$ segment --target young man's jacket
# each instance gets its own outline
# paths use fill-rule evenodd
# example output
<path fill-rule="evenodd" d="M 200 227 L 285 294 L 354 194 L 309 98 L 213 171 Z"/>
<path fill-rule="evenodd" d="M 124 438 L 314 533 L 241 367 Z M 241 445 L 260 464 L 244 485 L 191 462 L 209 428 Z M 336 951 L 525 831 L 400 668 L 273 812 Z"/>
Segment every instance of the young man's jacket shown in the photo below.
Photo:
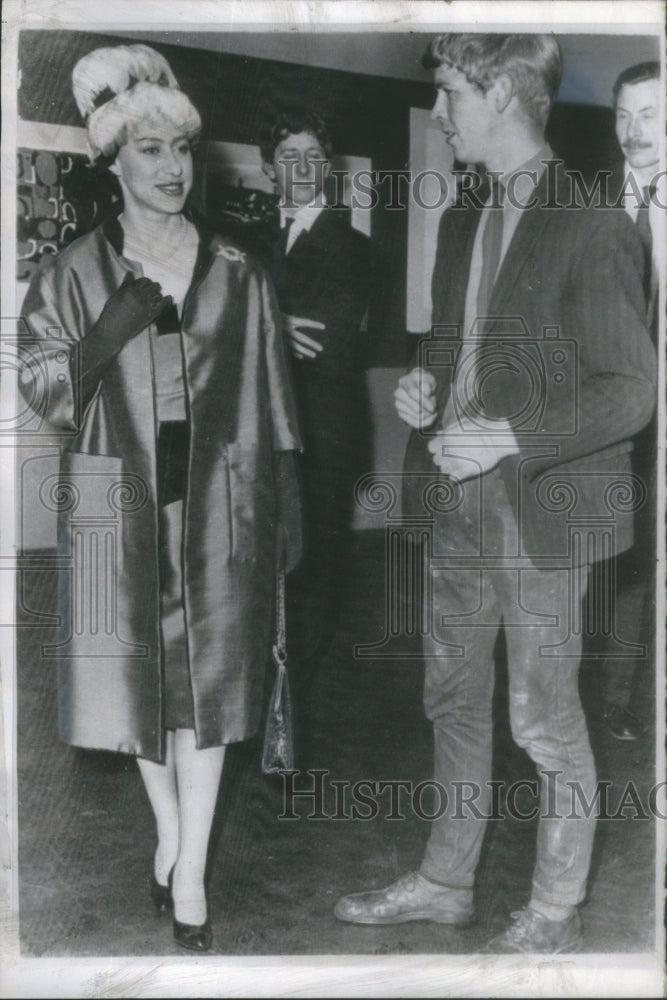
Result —
<path fill-rule="evenodd" d="M 519 553 L 546 567 L 551 560 L 562 565 L 592 562 L 628 548 L 632 543 L 632 509 L 642 502 L 642 486 L 631 475 L 632 437 L 649 421 L 655 405 L 657 363 L 646 325 L 642 283 L 642 249 L 634 227 L 624 211 L 578 208 L 566 171 L 549 166 L 535 191 L 536 206 L 524 211 L 503 260 L 493 288 L 489 312 L 493 319 L 479 340 L 478 369 L 485 415 L 509 420 L 521 450 L 498 465 L 519 525 Z M 436 377 L 440 414 L 448 400 L 463 328 L 465 303 L 473 244 L 482 210 L 468 200 L 445 211 L 441 223 L 432 285 L 433 329 L 421 348 L 421 361 Z M 412 432 L 405 459 L 407 512 L 424 517 L 424 494 L 430 481 L 441 481 L 426 445 L 438 425 L 424 433 Z M 448 517 L 456 517 L 458 486 L 436 518 L 444 532 Z M 483 491 L 484 476 L 463 481 L 462 488 Z M 581 551 L 573 551 L 574 537 L 585 539 Z"/>
<path fill-rule="evenodd" d="M 363 371 L 366 336 L 359 329 L 368 305 L 371 284 L 369 239 L 350 225 L 350 212 L 341 208 L 324 208 L 309 231 L 300 232 L 288 254 L 275 262 L 276 291 L 282 313 L 318 321 L 324 324 L 324 330 L 306 330 L 308 334 L 322 344 L 322 349 L 315 358 L 294 361 L 293 370 L 296 393 L 300 409 L 305 461 L 322 459 L 321 464 L 345 465 L 353 461 L 351 436 L 354 432 L 359 444 L 366 433 L 370 436 Z"/>

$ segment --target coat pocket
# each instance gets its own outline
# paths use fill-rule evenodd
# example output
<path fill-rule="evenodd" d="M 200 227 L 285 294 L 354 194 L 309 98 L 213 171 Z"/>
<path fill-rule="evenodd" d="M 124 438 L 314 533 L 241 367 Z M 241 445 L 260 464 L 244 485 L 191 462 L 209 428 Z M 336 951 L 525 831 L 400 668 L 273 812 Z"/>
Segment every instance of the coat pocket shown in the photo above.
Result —
<path fill-rule="evenodd" d="M 78 537 L 86 537 L 91 544 L 98 543 L 106 546 L 99 554 L 107 564 L 110 556 L 108 549 L 113 540 L 113 554 L 114 572 L 119 575 L 122 571 L 123 554 L 122 533 L 124 517 L 138 514 L 148 503 L 150 493 L 148 484 L 140 474 L 124 471 L 122 458 L 114 456 L 69 452 L 63 456 L 59 475 L 51 493 L 58 511 L 60 545 L 67 539 L 71 544 L 75 528 Z"/>

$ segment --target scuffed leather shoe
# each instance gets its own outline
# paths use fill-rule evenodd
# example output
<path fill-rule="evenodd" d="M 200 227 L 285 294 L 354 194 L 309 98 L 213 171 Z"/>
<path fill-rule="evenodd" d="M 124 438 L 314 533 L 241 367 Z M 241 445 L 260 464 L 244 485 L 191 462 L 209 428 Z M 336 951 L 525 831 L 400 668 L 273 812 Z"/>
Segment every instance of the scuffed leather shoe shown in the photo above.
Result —
<path fill-rule="evenodd" d="M 483 949 L 485 953 L 507 954 L 515 953 L 559 954 L 579 951 L 583 942 L 581 919 L 576 909 L 571 916 L 561 921 L 552 921 L 529 907 L 511 914 L 513 924 L 503 933 L 491 939 Z"/>
<path fill-rule="evenodd" d="M 409 872 L 385 889 L 358 893 L 342 897 L 334 909 L 335 916 L 340 920 L 360 924 L 395 924 L 418 920 L 427 920 L 459 927 L 470 927 L 475 921 L 472 890 L 451 888 L 432 883 L 417 872 Z"/>

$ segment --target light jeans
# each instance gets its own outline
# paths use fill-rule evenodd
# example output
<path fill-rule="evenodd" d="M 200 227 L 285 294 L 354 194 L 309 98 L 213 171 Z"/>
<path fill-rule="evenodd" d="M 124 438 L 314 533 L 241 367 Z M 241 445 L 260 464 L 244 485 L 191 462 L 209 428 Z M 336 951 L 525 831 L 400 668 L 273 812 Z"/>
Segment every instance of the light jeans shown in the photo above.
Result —
<path fill-rule="evenodd" d="M 472 888 L 487 821 L 474 815 L 454 819 L 455 781 L 482 789 L 474 804 L 484 816 L 489 813 L 492 745 L 493 650 L 500 624 L 505 628 L 508 663 L 510 719 L 514 740 L 535 762 L 540 780 L 540 812 L 533 894 L 549 904 L 570 905 L 583 901 L 595 829 L 594 811 L 588 819 L 580 808 L 578 818 L 564 818 L 572 814 L 572 783 L 577 783 L 589 803 L 594 799 L 596 773 L 577 685 L 582 639 L 569 633 L 573 594 L 581 600 L 586 592 L 588 567 L 539 570 L 507 565 L 516 551 L 516 521 L 499 474 L 492 472 L 484 477 L 483 557 L 480 552 L 479 508 L 463 505 L 436 530 L 434 547 L 442 568 L 432 570 L 432 634 L 423 640 L 426 663 L 424 706 L 434 730 L 434 778 L 448 793 L 448 809 L 434 820 L 420 872 L 427 877 L 449 886 Z M 447 558 L 468 557 L 479 556 L 475 568 L 447 567 Z M 560 657 L 551 650 L 567 637 L 567 657 Z M 442 655 L 456 651 L 444 644 L 454 644 L 462 655 Z"/>

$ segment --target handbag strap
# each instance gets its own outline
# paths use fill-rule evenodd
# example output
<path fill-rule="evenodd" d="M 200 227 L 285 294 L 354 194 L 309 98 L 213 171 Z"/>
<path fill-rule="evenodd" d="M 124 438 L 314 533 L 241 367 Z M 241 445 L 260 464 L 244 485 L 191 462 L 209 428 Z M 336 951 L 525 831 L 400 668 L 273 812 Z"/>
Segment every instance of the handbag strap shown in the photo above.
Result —
<path fill-rule="evenodd" d="M 274 705 L 276 712 L 280 707 L 282 693 L 283 681 L 286 674 L 286 661 L 287 657 L 286 646 L 286 624 L 285 601 L 285 572 L 280 572 L 277 577 L 276 598 L 276 635 L 272 650 L 277 670 L 277 678 L 275 689 Z"/>

